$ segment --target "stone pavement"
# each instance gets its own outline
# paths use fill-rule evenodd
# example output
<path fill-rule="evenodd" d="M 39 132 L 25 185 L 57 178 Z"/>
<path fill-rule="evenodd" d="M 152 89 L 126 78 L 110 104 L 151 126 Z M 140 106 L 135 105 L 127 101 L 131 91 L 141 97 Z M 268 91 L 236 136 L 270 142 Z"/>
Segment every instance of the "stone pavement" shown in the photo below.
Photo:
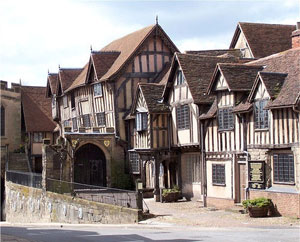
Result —
<path fill-rule="evenodd" d="M 165 224 L 174 225 L 190 226 L 213 227 L 261 227 L 292 226 L 296 227 L 300 226 L 300 220 L 295 218 L 281 217 L 250 218 L 248 214 L 242 214 L 237 211 L 239 210 L 234 208 L 231 210 L 218 210 L 214 208 L 204 208 L 202 202 L 192 201 L 187 201 L 183 200 L 175 203 L 165 203 L 155 202 L 154 199 L 144 199 L 151 213 L 155 216 L 139 223 L 153 225 L 158 224 L 167 225 Z"/>

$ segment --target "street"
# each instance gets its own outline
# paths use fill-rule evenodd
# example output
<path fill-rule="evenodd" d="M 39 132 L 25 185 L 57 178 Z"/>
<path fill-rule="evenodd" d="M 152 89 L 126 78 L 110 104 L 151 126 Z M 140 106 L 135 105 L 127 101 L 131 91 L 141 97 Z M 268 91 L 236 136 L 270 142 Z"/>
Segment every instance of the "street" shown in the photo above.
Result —
<path fill-rule="evenodd" d="M 242 227 L 226 228 L 184 227 L 165 224 L 152 226 L 148 225 L 95 225 L 43 224 L 17 224 L 1 223 L 1 241 L 6 242 L 10 241 L 29 242 L 27 241 L 36 242 L 67 242 L 98 241 L 109 242 L 130 241 L 134 242 L 151 241 L 231 241 L 280 241 L 291 241 L 295 242 L 300 240 L 300 229 L 298 226 L 294 227 L 281 226 L 249 228 Z"/>

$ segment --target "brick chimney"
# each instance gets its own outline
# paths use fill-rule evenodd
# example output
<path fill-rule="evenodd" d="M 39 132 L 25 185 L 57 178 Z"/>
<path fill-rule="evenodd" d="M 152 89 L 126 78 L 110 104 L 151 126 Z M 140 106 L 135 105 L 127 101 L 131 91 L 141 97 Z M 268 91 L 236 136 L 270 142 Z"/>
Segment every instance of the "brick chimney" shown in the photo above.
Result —
<path fill-rule="evenodd" d="M 300 47 L 300 22 L 297 22 L 296 26 L 296 30 L 292 32 L 292 36 L 291 34 L 292 40 L 292 48 L 295 48 Z"/>

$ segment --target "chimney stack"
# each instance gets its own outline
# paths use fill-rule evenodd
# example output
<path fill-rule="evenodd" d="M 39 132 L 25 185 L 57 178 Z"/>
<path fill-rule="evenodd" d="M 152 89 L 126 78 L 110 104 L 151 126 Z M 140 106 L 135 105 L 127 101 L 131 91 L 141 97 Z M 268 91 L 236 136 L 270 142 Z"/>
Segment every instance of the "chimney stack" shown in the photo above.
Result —
<path fill-rule="evenodd" d="M 300 47 L 300 22 L 297 22 L 296 26 L 296 30 L 292 32 L 292 36 L 291 34 L 292 40 L 292 48 L 296 48 Z"/>

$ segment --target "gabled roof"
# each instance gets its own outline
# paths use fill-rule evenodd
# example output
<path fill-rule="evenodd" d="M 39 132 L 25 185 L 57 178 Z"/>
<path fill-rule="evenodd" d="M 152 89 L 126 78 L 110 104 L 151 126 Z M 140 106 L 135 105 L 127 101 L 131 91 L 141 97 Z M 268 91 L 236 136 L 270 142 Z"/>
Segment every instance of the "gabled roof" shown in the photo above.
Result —
<path fill-rule="evenodd" d="M 59 83 L 61 86 L 63 94 L 71 85 L 77 77 L 82 71 L 82 68 L 59 68 L 58 76 L 59 78 Z"/>
<path fill-rule="evenodd" d="M 299 96 L 300 90 L 300 48 L 295 48 L 276 54 L 254 61 L 250 62 L 244 65 L 265 65 L 264 72 L 284 73 L 287 74 L 281 89 L 278 95 L 268 107 L 272 108 L 276 108 L 295 105 Z"/>
<path fill-rule="evenodd" d="M 287 76 L 287 74 L 286 73 L 266 72 L 259 72 L 257 76 L 254 84 L 249 95 L 248 99 L 249 103 L 253 98 L 253 96 L 255 92 L 259 82 L 262 81 L 264 84 L 271 98 L 272 99 L 276 98 L 280 92 L 280 91 L 285 80 Z"/>
<path fill-rule="evenodd" d="M 156 34 L 160 35 L 164 37 L 163 39 L 168 42 L 169 47 L 172 52 L 179 51 L 172 41 L 160 26 L 161 25 L 155 24 L 157 25 L 152 25 L 127 35 L 110 43 L 110 44 L 101 49 L 101 51 L 116 51 L 120 52 L 120 54 L 106 74 L 102 76 L 101 80 L 106 80 L 111 78 L 119 72 L 126 64 L 129 59 L 134 56 L 136 52 L 139 48 L 150 35 L 154 35 Z"/>
<path fill-rule="evenodd" d="M 259 65 L 248 65 L 233 63 L 218 63 L 208 88 L 208 94 L 210 94 L 213 90 L 213 88 L 218 79 L 219 73 L 223 76 L 226 81 L 228 85 L 228 89 L 231 91 L 250 91 L 257 75 L 258 71 L 259 71 L 263 70 L 263 66 Z"/>
<path fill-rule="evenodd" d="M 164 85 L 160 85 L 156 83 L 139 83 L 135 97 L 134 104 L 132 107 L 131 113 L 134 114 L 135 112 L 136 104 L 138 100 L 137 99 L 139 95 L 139 93 L 142 94 L 145 100 L 147 107 L 149 113 L 166 113 L 170 111 L 169 107 L 165 104 L 166 103 L 161 102 L 164 89 Z"/>
<path fill-rule="evenodd" d="M 98 80 L 108 71 L 120 54 L 120 52 L 114 51 L 108 51 L 110 52 L 102 51 L 92 51 L 91 55 L 91 59 L 95 70 L 96 76 Z"/>
<path fill-rule="evenodd" d="M 214 97 L 206 95 L 206 91 L 210 81 L 213 72 L 217 63 L 222 62 L 238 62 L 239 60 L 238 58 L 230 57 L 220 57 L 199 55 L 185 54 L 176 53 L 174 57 L 172 62 L 171 69 L 163 96 L 164 96 L 164 101 L 169 94 L 177 67 L 180 65 L 184 75 L 185 79 L 188 84 L 189 88 L 195 103 L 199 104 L 202 103 L 213 103 Z"/>
<path fill-rule="evenodd" d="M 21 93 L 22 107 L 24 115 L 25 124 L 26 132 L 51 132 L 55 129 L 56 125 L 52 120 L 51 105 L 51 99 L 45 97 L 46 87 L 26 86 L 21 86 Z"/>
<path fill-rule="evenodd" d="M 207 112 L 200 115 L 199 119 L 203 120 L 204 119 L 210 119 L 215 117 L 217 112 L 217 100 L 215 97 L 214 100 L 212 104 Z"/>
<path fill-rule="evenodd" d="M 229 48 L 234 48 L 235 45 L 238 39 L 240 34 L 243 33 L 245 37 L 249 47 L 254 57 L 255 58 L 259 58 L 264 57 L 290 49 L 292 47 L 291 42 L 291 36 L 292 32 L 296 29 L 296 25 L 283 25 L 275 24 L 253 23 L 239 22 L 236 29 L 232 40 Z"/>
<path fill-rule="evenodd" d="M 50 97 L 55 94 L 57 93 L 57 87 L 58 77 L 58 73 L 48 73 L 47 82 L 46 93 L 46 97 Z"/>
<path fill-rule="evenodd" d="M 157 24 L 158 25 L 152 25 L 139 30 L 125 36 L 112 42 L 103 48 L 98 52 L 92 52 L 90 58 L 89 62 L 85 65 L 82 71 L 72 84 L 68 90 L 68 91 L 81 86 L 85 85 L 87 77 L 91 63 L 94 63 L 97 75 L 98 81 L 103 81 L 111 79 L 121 71 L 126 66 L 133 56 L 135 56 L 140 47 L 142 46 L 149 36 L 153 36 L 156 34 L 163 37 L 163 40 L 167 42 L 168 47 L 174 52 L 179 50 L 177 48 L 168 36 L 161 27 Z M 101 65 L 105 63 L 105 66 L 101 66 Z"/>

